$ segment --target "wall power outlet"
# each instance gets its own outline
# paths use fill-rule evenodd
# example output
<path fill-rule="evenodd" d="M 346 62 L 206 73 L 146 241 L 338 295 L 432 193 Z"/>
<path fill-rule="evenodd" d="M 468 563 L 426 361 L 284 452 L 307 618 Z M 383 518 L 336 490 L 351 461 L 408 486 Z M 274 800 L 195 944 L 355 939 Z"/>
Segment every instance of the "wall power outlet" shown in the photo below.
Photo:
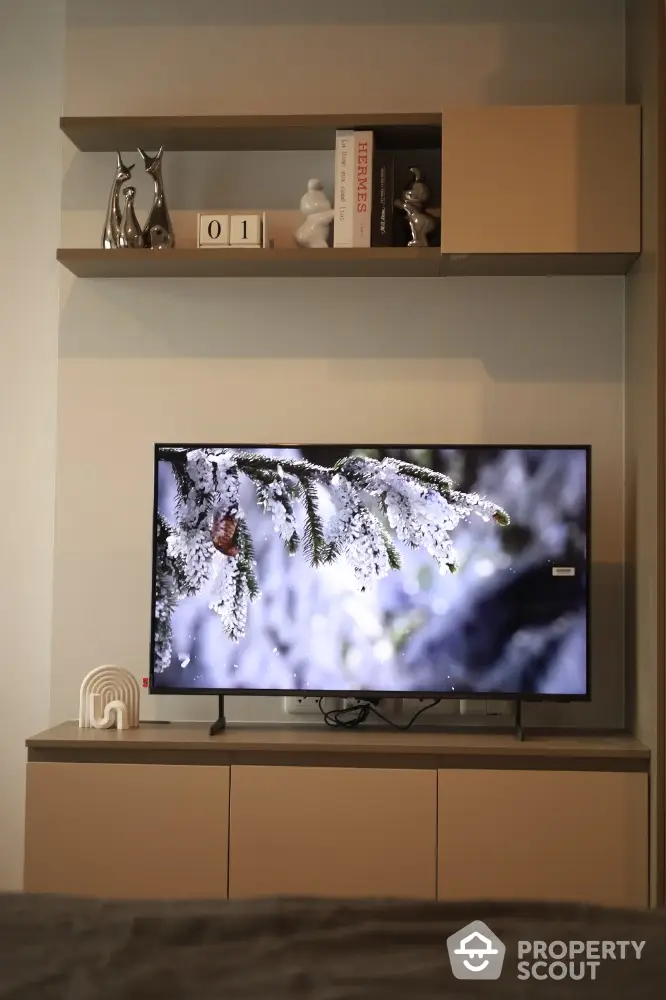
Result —
<path fill-rule="evenodd" d="M 512 702 L 500 700 L 468 699 L 460 701 L 460 714 L 467 716 L 507 716 L 511 715 L 513 708 Z"/>
<path fill-rule="evenodd" d="M 401 698 L 395 698 L 391 697 L 378 699 L 369 697 L 363 698 L 348 697 L 343 700 L 343 708 L 351 710 L 358 706 L 369 702 L 385 717 L 390 720 L 397 720 L 401 715 L 403 702 Z M 370 721 L 374 723 L 380 721 L 377 717 L 370 714 Z"/>
<path fill-rule="evenodd" d="M 443 698 L 438 704 L 432 705 L 433 698 L 416 697 L 418 698 L 411 697 L 408 699 L 403 699 L 403 713 L 406 717 L 410 717 L 415 712 L 423 709 L 425 705 L 431 705 L 420 717 L 420 721 L 426 723 L 436 716 L 458 716 L 460 713 L 460 702 L 455 699 L 451 699 Z"/>
<path fill-rule="evenodd" d="M 360 705 L 364 704 L 368 699 L 359 698 L 353 697 L 348 697 L 343 699 L 343 709 L 352 709 Z M 380 701 L 379 699 L 376 699 L 377 706 L 379 707 Z"/>
<path fill-rule="evenodd" d="M 459 703 L 459 707 L 460 715 L 465 716 L 485 716 L 488 714 L 487 709 L 487 702 L 483 699 L 462 699 Z"/>
<path fill-rule="evenodd" d="M 486 702 L 487 708 L 487 714 L 491 716 L 511 716 L 514 712 L 514 703 L 510 701 L 498 700 L 489 700 Z"/>
<path fill-rule="evenodd" d="M 319 704 L 321 699 L 318 697 L 300 696 L 288 696 L 284 698 L 284 708 L 286 713 L 292 715 L 300 715 L 321 716 Z M 323 700 L 323 707 L 325 711 L 330 711 L 338 709 L 342 707 L 342 699 L 333 697 L 325 697 Z"/>

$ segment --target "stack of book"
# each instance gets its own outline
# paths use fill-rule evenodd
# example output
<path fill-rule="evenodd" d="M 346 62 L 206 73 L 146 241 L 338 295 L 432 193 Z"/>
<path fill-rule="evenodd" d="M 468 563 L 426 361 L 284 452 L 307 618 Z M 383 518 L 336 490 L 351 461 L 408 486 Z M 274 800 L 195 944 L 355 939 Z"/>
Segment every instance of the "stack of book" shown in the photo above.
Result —
<path fill-rule="evenodd" d="M 410 181 L 410 167 L 420 166 L 431 194 L 428 210 L 437 209 L 441 204 L 441 151 L 437 149 L 386 149 L 376 146 L 373 131 L 337 130 L 336 136 L 333 246 L 339 248 L 405 246 L 409 239 L 409 229 L 403 212 L 395 208 L 394 204 Z"/>

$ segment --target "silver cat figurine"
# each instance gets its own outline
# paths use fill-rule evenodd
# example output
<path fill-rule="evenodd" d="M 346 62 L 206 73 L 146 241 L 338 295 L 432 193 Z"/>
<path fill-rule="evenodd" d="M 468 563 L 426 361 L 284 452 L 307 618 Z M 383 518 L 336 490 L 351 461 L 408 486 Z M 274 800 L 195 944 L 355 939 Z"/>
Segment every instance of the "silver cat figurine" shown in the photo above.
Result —
<path fill-rule="evenodd" d="M 131 179 L 131 173 L 135 165 L 125 165 L 122 160 L 120 152 L 117 152 L 117 161 L 116 170 L 110 193 L 102 240 L 102 247 L 106 249 L 114 249 L 119 247 L 119 235 L 122 218 L 122 209 L 120 199 L 120 192 L 123 184 Z"/>
<path fill-rule="evenodd" d="M 409 225 L 412 237 L 406 246 L 415 247 L 428 247 L 428 235 L 436 228 L 436 220 L 426 212 L 426 206 L 430 198 L 430 190 L 423 180 L 421 168 L 413 166 L 410 170 L 413 177 L 412 183 L 402 192 L 402 199 L 396 199 L 394 203 L 396 207 L 404 211 Z"/>
<path fill-rule="evenodd" d="M 138 149 L 146 171 L 152 178 L 154 182 L 154 198 L 143 233 L 144 246 L 154 249 L 174 248 L 175 243 L 171 221 L 165 198 L 162 174 L 162 160 L 164 147 L 160 147 L 156 155 L 152 157 L 142 149 Z"/>
<path fill-rule="evenodd" d="M 118 245 L 121 248 L 129 248 L 136 249 L 144 247 L 145 243 L 143 234 L 134 209 L 134 201 L 136 193 L 136 189 L 130 186 L 123 190 L 125 202 L 119 234 Z"/>

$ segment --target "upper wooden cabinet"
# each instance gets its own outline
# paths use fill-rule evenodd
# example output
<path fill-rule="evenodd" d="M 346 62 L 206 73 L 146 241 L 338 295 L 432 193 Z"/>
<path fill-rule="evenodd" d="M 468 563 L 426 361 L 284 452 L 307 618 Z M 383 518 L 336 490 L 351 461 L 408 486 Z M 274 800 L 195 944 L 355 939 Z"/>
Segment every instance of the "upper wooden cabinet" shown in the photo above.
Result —
<path fill-rule="evenodd" d="M 640 150 L 641 114 L 638 106 L 603 105 L 595 106 L 469 107 L 446 110 L 443 116 L 442 162 L 442 253 L 451 255 L 632 254 L 640 253 Z"/>

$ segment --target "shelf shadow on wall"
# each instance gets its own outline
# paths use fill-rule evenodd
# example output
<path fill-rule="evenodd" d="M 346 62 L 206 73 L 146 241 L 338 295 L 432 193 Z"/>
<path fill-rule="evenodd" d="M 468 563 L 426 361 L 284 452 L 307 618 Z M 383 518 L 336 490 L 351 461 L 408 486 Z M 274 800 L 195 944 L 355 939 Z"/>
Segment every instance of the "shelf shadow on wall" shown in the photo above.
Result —
<path fill-rule="evenodd" d="M 441 359 L 481 361 L 491 379 L 514 382 L 623 383 L 623 282 L 622 278 L 558 278 L 366 279 L 73 279 L 64 273 L 59 351 L 61 357 L 102 358 L 200 358 Z"/>

